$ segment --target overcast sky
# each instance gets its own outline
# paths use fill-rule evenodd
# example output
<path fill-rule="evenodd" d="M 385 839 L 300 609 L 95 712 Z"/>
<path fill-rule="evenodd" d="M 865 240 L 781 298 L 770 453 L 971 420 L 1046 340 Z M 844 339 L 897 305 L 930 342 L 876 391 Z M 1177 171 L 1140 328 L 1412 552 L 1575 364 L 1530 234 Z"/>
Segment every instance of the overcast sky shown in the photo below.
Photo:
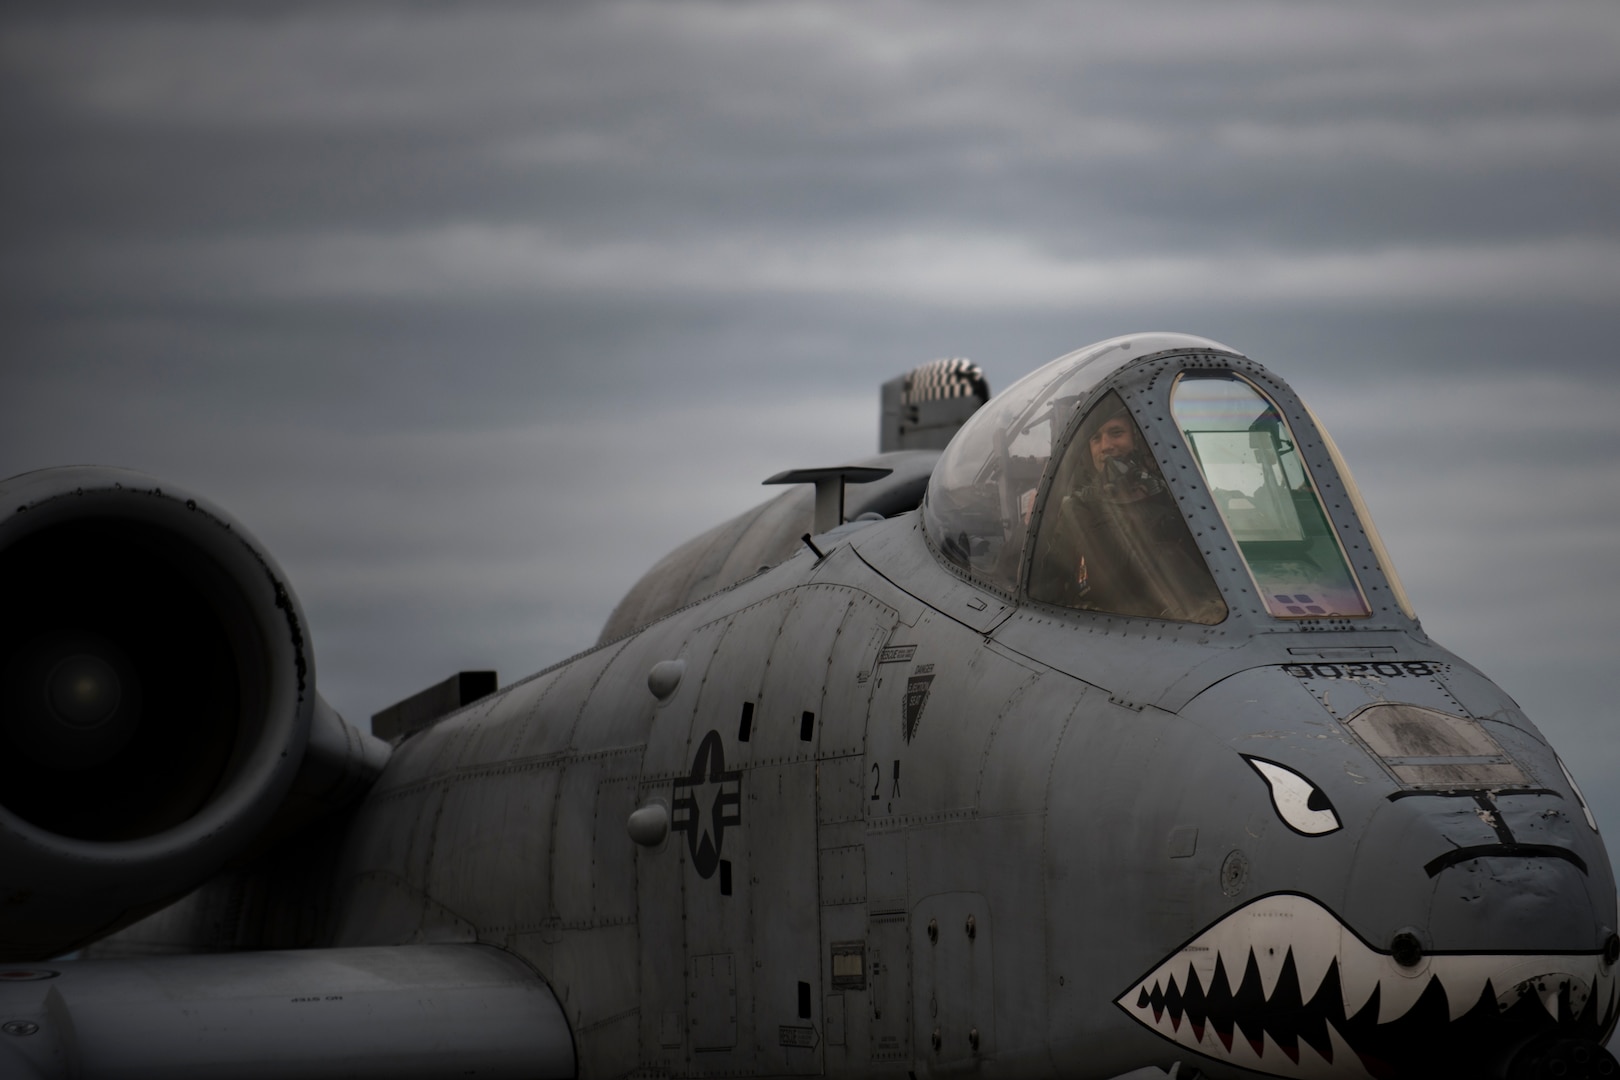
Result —
<path fill-rule="evenodd" d="M 1429 632 L 1505 686 L 1562 750 L 1614 842 L 1620 823 L 1614 696 L 1620 645 L 1620 393 L 1614 375 L 1620 314 L 1620 8 L 1606 2 L 1020 4 L 659 2 L 397 5 L 5 5 L 0 28 L 0 473 L 78 461 L 128 465 L 210 495 L 250 527 L 284 564 L 309 614 L 323 694 L 354 721 L 463 667 L 495 667 L 506 682 L 590 645 L 620 594 L 669 547 L 770 494 L 757 483 L 780 468 L 835 464 L 875 450 L 878 383 L 928 358 L 964 354 L 984 366 L 995 389 L 1071 348 L 1135 329 L 1176 329 L 1218 338 L 1278 371 L 1314 405 L 1348 456 Z"/>

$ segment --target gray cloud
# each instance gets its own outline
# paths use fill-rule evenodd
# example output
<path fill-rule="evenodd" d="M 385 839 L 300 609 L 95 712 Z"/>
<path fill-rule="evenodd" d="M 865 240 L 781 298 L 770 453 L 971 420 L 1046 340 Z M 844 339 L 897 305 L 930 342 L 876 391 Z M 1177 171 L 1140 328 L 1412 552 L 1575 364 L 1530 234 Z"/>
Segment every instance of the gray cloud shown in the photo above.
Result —
<path fill-rule="evenodd" d="M 462 666 L 496 666 L 510 679 L 588 645 L 621 592 L 668 547 L 760 499 L 763 476 L 871 451 L 879 381 L 932 356 L 967 354 L 1000 386 L 1074 346 L 1136 328 L 1171 327 L 1226 340 L 1289 377 L 1325 417 L 1351 460 L 1430 631 L 1515 693 L 1570 760 L 1610 833 L 1620 828 L 1619 756 L 1608 729 L 1620 508 L 1611 382 L 1620 274 L 1620 20 L 1609 3 L 1144 4 L 743 4 L 664 1 L 602 4 L 9 6 L 0 19 L 0 357 L 0 472 L 85 459 L 128 464 L 211 494 L 267 540 L 301 591 L 315 635 L 324 692 L 358 718 Z"/>

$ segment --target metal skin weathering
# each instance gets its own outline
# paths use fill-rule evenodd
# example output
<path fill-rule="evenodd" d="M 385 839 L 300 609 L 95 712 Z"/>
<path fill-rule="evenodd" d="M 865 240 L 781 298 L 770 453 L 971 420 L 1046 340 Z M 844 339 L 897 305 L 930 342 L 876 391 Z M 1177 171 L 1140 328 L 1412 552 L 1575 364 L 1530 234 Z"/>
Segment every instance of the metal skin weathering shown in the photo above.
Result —
<path fill-rule="evenodd" d="M 1615 883 L 1602 841 L 1567 768 L 1511 698 L 1421 630 L 1332 441 L 1282 380 L 1221 344 L 1180 335 L 1142 334 L 1102 343 L 1053 361 L 971 414 L 941 453 L 927 425 L 978 376 L 967 364 L 933 365 L 885 394 L 885 412 L 923 435 L 855 466 L 775 477 L 812 482 L 681 547 L 630 591 L 595 648 L 444 715 L 407 723 L 386 743 L 349 725 L 318 699 L 313 653 L 292 587 L 251 535 L 207 501 L 117 469 L 44 470 L 5 482 L 0 577 L 9 600 L 0 683 L 0 1075 L 30 1077 L 273 1076 L 1115 1078 L 1613 1076 L 1605 1042 L 1620 1011 Z"/>

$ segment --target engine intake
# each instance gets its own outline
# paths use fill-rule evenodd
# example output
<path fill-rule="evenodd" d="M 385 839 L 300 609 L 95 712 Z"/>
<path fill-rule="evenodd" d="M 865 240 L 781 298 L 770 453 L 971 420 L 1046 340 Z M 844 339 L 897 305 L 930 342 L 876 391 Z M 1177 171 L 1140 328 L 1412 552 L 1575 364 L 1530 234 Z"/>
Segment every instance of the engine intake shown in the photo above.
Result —
<path fill-rule="evenodd" d="M 0 957 L 44 959 L 108 932 L 190 891 L 251 841 L 276 813 L 303 759 L 315 707 L 314 670 L 301 611 L 278 566 L 244 528 L 200 499 L 123 469 L 65 468 L 25 474 L 0 484 L 0 591 L 5 601 L 0 627 L 0 900 Z"/>

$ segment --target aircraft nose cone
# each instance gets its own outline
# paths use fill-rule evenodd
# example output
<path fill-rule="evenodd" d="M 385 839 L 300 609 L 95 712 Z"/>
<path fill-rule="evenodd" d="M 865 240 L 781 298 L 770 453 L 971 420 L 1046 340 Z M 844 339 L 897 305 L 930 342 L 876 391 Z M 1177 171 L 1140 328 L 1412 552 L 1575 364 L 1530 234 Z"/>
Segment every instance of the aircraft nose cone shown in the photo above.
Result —
<path fill-rule="evenodd" d="M 1461 948 L 1463 942 L 1496 941 L 1504 948 L 1533 949 L 1540 952 L 1594 951 L 1602 947 L 1605 935 L 1600 914 L 1593 909 L 1590 875 L 1566 860 L 1540 855 L 1486 855 L 1440 870 L 1435 876 L 1428 922 L 1434 941 Z"/>
<path fill-rule="evenodd" d="M 1417 928 L 1426 951 L 1469 952 L 1487 942 L 1493 949 L 1535 952 L 1589 952 L 1601 949 L 1614 913 L 1597 902 L 1603 886 L 1593 874 L 1607 874 L 1607 864 L 1578 831 L 1585 824 L 1555 797 L 1425 793 L 1386 802 L 1369 822 L 1350 875 L 1346 909 L 1375 946 L 1387 950 L 1401 929 Z"/>
<path fill-rule="evenodd" d="M 1612 1026 L 1620 1004 L 1613 967 L 1604 951 L 1534 954 L 1482 940 L 1473 950 L 1433 951 L 1374 943 L 1323 905 L 1301 894 L 1277 893 L 1240 906 L 1173 953 L 1116 999 L 1118 1007 L 1162 1036 L 1211 1057 L 1255 1072 L 1292 1077 L 1427 1080 L 1437 1077 L 1505 1077 L 1508 1064 L 1533 1045 L 1552 1040 L 1584 1040 L 1595 1045 Z"/>

